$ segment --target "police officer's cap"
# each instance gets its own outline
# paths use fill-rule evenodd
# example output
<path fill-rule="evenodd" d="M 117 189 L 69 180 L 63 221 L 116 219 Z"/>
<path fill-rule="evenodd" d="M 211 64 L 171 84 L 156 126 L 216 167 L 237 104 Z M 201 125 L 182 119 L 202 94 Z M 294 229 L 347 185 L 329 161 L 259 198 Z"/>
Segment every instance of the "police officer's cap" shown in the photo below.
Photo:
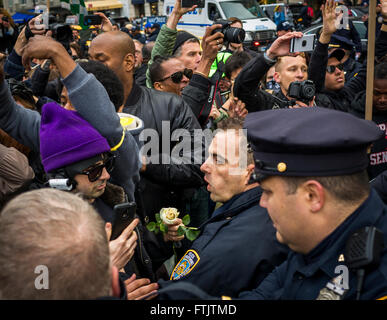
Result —
<path fill-rule="evenodd" d="M 333 34 L 331 37 L 330 43 L 329 44 L 329 48 L 341 48 L 347 50 L 351 50 L 354 48 L 355 44 L 349 39 L 344 36 Z"/>
<path fill-rule="evenodd" d="M 345 54 L 345 51 L 341 49 L 337 49 L 335 50 L 331 53 L 328 55 L 328 59 L 333 57 L 337 59 L 339 61 L 340 61 L 344 58 Z"/>
<path fill-rule="evenodd" d="M 268 176 L 335 176 L 355 173 L 364 170 L 368 165 L 367 147 L 373 142 L 384 137 L 384 133 L 371 121 L 363 120 L 344 112 L 316 107 L 307 107 L 295 109 L 284 109 L 270 110 L 251 113 L 247 115 L 244 125 L 247 130 L 247 138 L 254 153 L 256 178 L 260 180 Z"/>

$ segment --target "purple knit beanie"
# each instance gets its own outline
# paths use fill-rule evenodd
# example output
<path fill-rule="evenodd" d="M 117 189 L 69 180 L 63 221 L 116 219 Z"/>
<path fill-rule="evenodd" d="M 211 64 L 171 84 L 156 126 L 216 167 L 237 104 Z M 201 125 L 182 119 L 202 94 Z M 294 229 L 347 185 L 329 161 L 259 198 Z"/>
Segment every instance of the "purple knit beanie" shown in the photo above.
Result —
<path fill-rule="evenodd" d="M 42 110 L 40 132 L 40 151 L 43 165 L 46 172 L 50 172 L 56 169 L 62 168 L 69 165 L 95 156 L 104 152 L 110 151 L 110 147 L 106 139 L 93 127 L 76 112 L 65 109 L 56 103 L 48 103 L 43 106 Z"/>

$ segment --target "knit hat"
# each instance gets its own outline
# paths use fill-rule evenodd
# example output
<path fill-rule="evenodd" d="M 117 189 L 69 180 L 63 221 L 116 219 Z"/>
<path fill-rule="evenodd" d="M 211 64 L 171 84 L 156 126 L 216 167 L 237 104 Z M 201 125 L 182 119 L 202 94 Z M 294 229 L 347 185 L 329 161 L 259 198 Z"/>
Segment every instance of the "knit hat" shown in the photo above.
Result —
<path fill-rule="evenodd" d="M 110 147 L 106 139 L 93 127 L 75 111 L 67 110 L 55 103 L 48 103 L 43 106 L 42 111 L 40 131 L 40 150 L 43 166 L 46 172 L 50 172 L 56 169 L 62 168 L 85 159 L 91 158 L 99 154 L 110 151 Z"/>
<path fill-rule="evenodd" d="M 184 31 L 179 31 L 177 34 L 174 48 L 172 54 L 175 54 L 176 50 L 188 40 L 192 38 L 194 38 L 198 40 L 199 41 L 195 36 L 188 32 Z"/>

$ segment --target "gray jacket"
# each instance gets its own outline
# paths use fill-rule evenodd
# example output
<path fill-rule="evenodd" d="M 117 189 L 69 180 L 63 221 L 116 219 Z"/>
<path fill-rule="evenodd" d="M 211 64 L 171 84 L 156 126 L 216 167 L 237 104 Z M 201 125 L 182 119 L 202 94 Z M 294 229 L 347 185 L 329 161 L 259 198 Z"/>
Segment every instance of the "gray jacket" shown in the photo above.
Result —
<path fill-rule="evenodd" d="M 119 118 L 111 101 L 106 91 L 99 81 L 91 74 L 86 73 L 78 64 L 74 71 L 62 81 L 68 90 L 69 97 L 79 114 L 99 131 L 101 135 L 105 137 L 111 147 L 116 146 L 121 141 L 123 134 L 123 130 L 120 123 Z M 0 85 L 0 127 L 17 141 L 27 146 L 31 149 L 38 152 L 40 151 L 40 139 L 39 134 L 41 117 L 39 113 L 25 108 L 17 104 L 13 99 L 6 83 L 3 81 Z M 141 166 L 139 155 L 139 147 L 133 135 L 138 135 L 142 129 L 141 127 L 134 131 L 126 132 L 122 145 L 113 153 L 117 154 L 115 168 L 111 175 L 112 182 L 123 187 L 130 200 L 134 200 L 134 194 L 135 184 L 139 179 L 139 170 Z"/>

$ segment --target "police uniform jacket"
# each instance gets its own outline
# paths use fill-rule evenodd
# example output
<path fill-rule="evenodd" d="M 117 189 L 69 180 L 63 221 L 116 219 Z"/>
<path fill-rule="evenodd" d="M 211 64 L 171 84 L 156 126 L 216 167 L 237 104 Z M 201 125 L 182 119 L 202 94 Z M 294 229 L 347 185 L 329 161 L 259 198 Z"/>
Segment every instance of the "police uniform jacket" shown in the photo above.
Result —
<path fill-rule="evenodd" d="M 343 63 L 345 74 L 345 82 L 347 82 L 354 77 L 356 77 L 358 74 L 362 66 L 363 65 L 350 57 Z"/>
<path fill-rule="evenodd" d="M 238 297 L 242 299 L 261 299 L 282 300 L 296 299 L 315 300 L 326 286 L 329 281 L 339 276 L 335 271 L 336 267 L 346 263 L 340 258 L 344 252 L 346 241 L 353 232 L 365 226 L 374 226 L 384 233 L 384 243 L 387 243 L 387 208 L 373 189 L 366 201 L 333 232 L 307 255 L 293 252 L 289 254 L 288 260 L 275 269 L 254 291 L 242 292 Z M 380 264 L 375 268 L 366 272 L 360 299 L 365 300 L 386 298 L 387 294 L 387 249 L 385 248 L 382 253 Z M 356 274 L 349 269 L 348 290 L 341 298 L 346 299 L 355 299 L 357 279 Z"/>
<path fill-rule="evenodd" d="M 255 288 L 273 268 L 281 263 L 286 259 L 288 252 L 287 247 L 277 242 L 275 235 L 275 230 L 266 209 L 259 206 L 261 189 L 257 187 L 235 196 L 214 212 L 211 218 L 201 227 L 202 233 L 193 243 L 191 248 L 176 266 L 171 276 L 171 280 L 185 281 L 194 284 L 209 294 L 215 296 L 227 295 L 236 296 L 239 292 Z"/>

